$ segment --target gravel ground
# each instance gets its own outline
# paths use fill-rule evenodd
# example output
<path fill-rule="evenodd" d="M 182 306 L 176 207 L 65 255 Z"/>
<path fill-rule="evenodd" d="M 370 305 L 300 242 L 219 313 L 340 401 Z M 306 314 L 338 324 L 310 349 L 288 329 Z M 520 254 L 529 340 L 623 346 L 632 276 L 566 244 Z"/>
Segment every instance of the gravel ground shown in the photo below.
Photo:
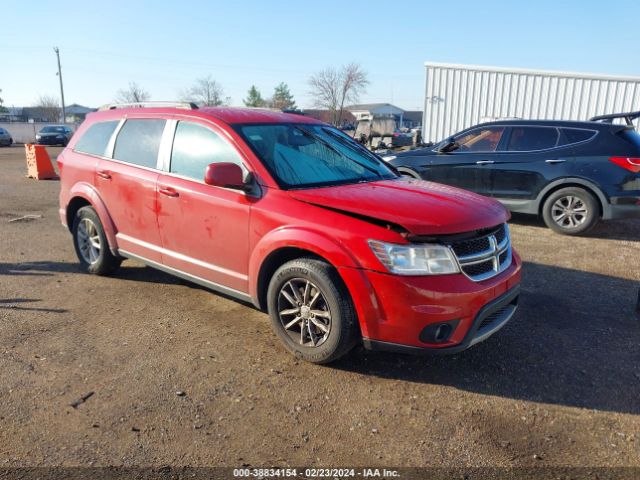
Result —
<path fill-rule="evenodd" d="M 152 466 L 166 465 L 251 466 L 543 466 L 547 465 L 640 466 L 640 325 L 633 312 L 640 282 L 640 220 L 601 223 L 588 238 L 572 238 L 555 235 L 535 219 L 516 217 L 512 224 L 513 242 L 525 261 L 521 307 L 511 323 L 491 339 L 461 354 L 447 357 L 417 357 L 368 352 L 360 348 L 341 361 L 325 368 L 300 362 L 285 352 L 272 333 L 265 313 L 128 260 L 113 279 L 80 273 L 69 233 L 60 225 L 57 213 L 58 182 L 26 179 L 23 148 L 0 148 L 0 466 L 95 465 Z M 53 157 L 61 149 L 50 148 Z"/>

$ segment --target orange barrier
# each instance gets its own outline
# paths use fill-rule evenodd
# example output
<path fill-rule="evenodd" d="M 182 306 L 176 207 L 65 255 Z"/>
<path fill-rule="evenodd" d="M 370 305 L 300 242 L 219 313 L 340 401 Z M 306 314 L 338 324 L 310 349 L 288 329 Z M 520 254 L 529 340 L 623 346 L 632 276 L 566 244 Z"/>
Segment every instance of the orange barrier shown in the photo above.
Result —
<path fill-rule="evenodd" d="M 39 180 L 46 179 L 57 179 L 58 177 L 54 169 L 50 158 L 45 147 L 41 145 L 25 144 L 25 148 L 28 172 L 27 177 Z"/>

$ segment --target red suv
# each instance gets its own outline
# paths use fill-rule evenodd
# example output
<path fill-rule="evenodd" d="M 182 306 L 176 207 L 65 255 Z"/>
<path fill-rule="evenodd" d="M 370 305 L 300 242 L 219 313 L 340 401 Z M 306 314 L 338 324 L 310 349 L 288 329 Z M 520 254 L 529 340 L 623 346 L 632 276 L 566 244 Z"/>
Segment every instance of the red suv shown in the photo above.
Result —
<path fill-rule="evenodd" d="M 360 340 L 367 348 L 419 352 L 456 353 L 488 337 L 507 323 L 517 308 L 521 261 L 510 245 L 507 210 L 496 201 L 453 187 L 400 177 L 392 167 L 335 128 L 304 116 L 257 109 L 207 108 L 185 105 L 154 107 L 109 107 L 89 115 L 58 159 L 61 177 L 60 218 L 72 233 L 76 252 L 83 268 L 93 274 L 112 274 L 127 257 L 253 304 L 269 312 L 274 330 L 290 352 L 311 362 L 327 363 L 345 354 Z"/>

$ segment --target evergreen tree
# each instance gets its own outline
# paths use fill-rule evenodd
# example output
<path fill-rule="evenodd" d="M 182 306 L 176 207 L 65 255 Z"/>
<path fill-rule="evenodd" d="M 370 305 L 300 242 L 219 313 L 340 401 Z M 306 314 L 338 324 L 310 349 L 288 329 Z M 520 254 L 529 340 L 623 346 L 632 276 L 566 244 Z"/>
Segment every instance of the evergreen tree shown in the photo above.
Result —
<path fill-rule="evenodd" d="M 248 92 L 248 97 L 242 101 L 248 107 L 261 107 L 265 106 L 265 101 L 261 96 L 260 92 L 255 85 L 252 85 Z"/>
<path fill-rule="evenodd" d="M 288 85 L 282 81 L 278 86 L 275 87 L 274 93 L 272 99 L 271 104 L 273 108 L 288 110 L 296 110 L 296 104 L 293 96 L 289 89 Z"/>
<path fill-rule="evenodd" d="M 4 102 L 2 98 L 0 96 L 0 113 L 6 113 L 8 111 L 4 106 L 3 102 Z M 0 94 L 2 91 L 2 89 L 0 89 Z"/>

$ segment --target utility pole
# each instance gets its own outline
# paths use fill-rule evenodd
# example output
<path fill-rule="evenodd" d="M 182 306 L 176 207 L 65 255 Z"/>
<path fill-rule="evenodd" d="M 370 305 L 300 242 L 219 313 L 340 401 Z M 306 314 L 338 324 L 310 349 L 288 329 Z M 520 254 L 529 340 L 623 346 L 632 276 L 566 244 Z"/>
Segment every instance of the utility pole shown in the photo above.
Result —
<path fill-rule="evenodd" d="M 53 47 L 54 51 L 57 57 L 58 72 L 57 74 L 59 78 L 60 88 L 61 99 L 62 111 L 62 123 L 66 123 L 65 102 L 64 98 L 63 81 L 61 71 L 61 67 L 59 51 L 59 47 Z"/>

